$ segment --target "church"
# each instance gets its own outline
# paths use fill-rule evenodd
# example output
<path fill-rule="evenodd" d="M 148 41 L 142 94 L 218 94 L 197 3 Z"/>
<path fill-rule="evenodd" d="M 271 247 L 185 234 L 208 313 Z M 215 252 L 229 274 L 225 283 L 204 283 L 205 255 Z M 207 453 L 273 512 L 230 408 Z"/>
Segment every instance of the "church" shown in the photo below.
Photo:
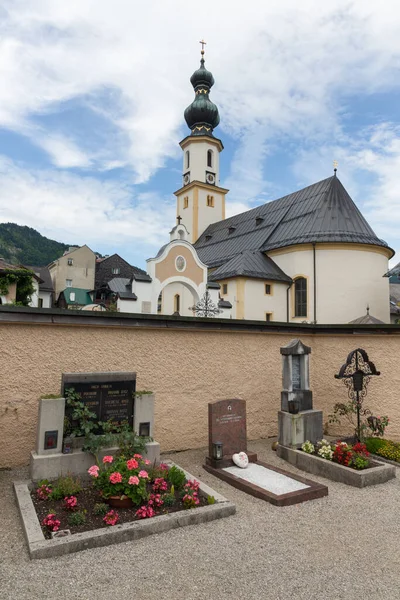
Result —
<path fill-rule="evenodd" d="M 387 244 L 376 236 L 337 176 L 336 167 L 332 176 L 288 195 L 229 218 L 225 217 L 228 190 L 220 186 L 219 167 L 224 143 L 213 134 L 220 121 L 218 107 L 209 99 L 214 80 L 213 75 L 205 66 L 204 53 L 202 49 L 200 65 L 190 79 L 195 95 L 193 102 L 185 109 L 184 118 L 191 132 L 179 143 L 183 153 L 182 186 L 176 191 L 177 223 L 170 233 L 170 241 L 161 248 L 156 257 L 147 260 L 147 271 L 152 281 L 132 281 L 132 291 L 141 302 L 141 312 L 269 321 L 340 324 L 358 321 L 368 314 L 367 322 L 390 323 L 388 261 L 395 253 Z"/>

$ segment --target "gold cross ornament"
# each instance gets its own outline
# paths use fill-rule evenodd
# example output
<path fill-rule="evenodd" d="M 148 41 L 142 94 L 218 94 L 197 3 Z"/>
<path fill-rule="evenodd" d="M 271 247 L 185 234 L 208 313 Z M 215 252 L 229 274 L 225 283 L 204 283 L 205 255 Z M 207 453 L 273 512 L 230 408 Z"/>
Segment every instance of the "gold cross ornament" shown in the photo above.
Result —
<path fill-rule="evenodd" d="M 206 44 L 207 43 L 203 40 L 202 39 L 199 43 L 202 45 L 201 54 L 204 55 L 204 47 Z"/>

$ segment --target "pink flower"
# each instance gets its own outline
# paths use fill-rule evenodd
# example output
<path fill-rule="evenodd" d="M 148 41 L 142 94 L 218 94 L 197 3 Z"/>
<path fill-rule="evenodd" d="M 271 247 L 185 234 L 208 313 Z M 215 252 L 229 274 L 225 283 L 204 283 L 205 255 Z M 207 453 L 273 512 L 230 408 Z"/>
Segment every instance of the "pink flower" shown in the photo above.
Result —
<path fill-rule="evenodd" d="M 121 483 L 122 481 L 122 477 L 121 473 L 117 472 L 113 472 L 109 477 L 110 482 L 114 484 Z"/>
<path fill-rule="evenodd" d="M 108 525 L 114 526 L 118 521 L 119 520 L 119 516 L 117 512 L 113 510 L 112 510 L 108 512 L 103 519 L 104 522 Z"/>
<path fill-rule="evenodd" d="M 150 518 L 154 516 L 155 512 L 151 506 L 142 506 L 137 510 L 135 514 L 139 519 L 144 518 Z"/>
<path fill-rule="evenodd" d="M 150 465 L 151 463 L 151 461 L 147 459 L 144 460 L 145 465 Z"/>
<path fill-rule="evenodd" d="M 133 458 L 129 460 L 128 459 L 127 464 L 126 462 L 128 470 L 132 470 L 138 468 L 139 465 L 137 461 Z"/>
<path fill-rule="evenodd" d="M 140 454 L 134 454 L 134 458 L 138 459 L 142 459 L 142 455 Z"/>
<path fill-rule="evenodd" d="M 136 476 L 131 476 L 128 481 L 128 484 L 131 485 L 138 485 L 139 483 L 139 478 Z"/>
<path fill-rule="evenodd" d="M 65 504 L 64 507 L 67 510 L 74 510 L 77 505 L 77 498 L 74 496 L 66 496 L 64 499 Z"/>
<path fill-rule="evenodd" d="M 99 467 L 97 465 L 93 465 L 88 469 L 88 473 L 92 476 L 94 477 L 98 477 L 99 475 L 98 476 Z"/>
<path fill-rule="evenodd" d="M 104 464 L 107 463 L 112 463 L 113 461 L 113 456 L 109 455 L 108 456 L 104 456 L 103 458 L 103 462 Z"/>
<path fill-rule="evenodd" d="M 143 470 L 141 470 L 138 475 L 140 476 L 138 477 L 145 478 L 149 478 L 147 471 Z"/>

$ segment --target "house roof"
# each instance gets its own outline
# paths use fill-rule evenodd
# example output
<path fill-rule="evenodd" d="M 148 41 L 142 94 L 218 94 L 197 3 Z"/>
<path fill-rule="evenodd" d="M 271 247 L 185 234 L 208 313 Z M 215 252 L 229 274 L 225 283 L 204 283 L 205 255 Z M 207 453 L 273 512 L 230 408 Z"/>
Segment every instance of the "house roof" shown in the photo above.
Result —
<path fill-rule="evenodd" d="M 0 273 L 6 271 L 12 270 L 16 270 L 19 271 L 24 269 L 27 270 L 34 271 L 34 268 L 20 264 L 16 265 L 15 264 L 7 263 L 4 259 L 0 258 Z M 32 277 L 37 280 L 40 284 L 42 280 L 40 276 L 35 273 L 37 272 L 33 272 Z"/>
<path fill-rule="evenodd" d="M 143 270 L 137 267 L 131 265 L 124 259 L 115 253 L 115 254 L 96 262 L 95 286 L 97 290 L 109 282 L 113 278 L 112 271 L 113 266 L 120 268 L 121 276 L 122 274 L 124 279 L 129 276 L 130 280 L 134 279 L 138 281 L 151 282 L 151 277 Z"/>
<path fill-rule="evenodd" d="M 258 278 L 291 283 L 292 279 L 281 270 L 270 257 L 259 251 L 254 251 L 248 250 L 242 252 L 234 257 L 229 261 L 219 267 L 209 276 L 209 280 L 217 281 L 238 276 L 243 276 L 253 278 Z"/>
<path fill-rule="evenodd" d="M 132 292 L 130 282 L 131 284 L 131 280 L 127 278 L 122 278 L 116 277 L 108 282 L 108 286 L 110 290 L 116 293 L 122 299 L 126 299 L 137 300 L 137 296 Z"/>
<path fill-rule="evenodd" d="M 400 303 L 400 284 L 398 283 L 390 283 L 389 285 L 390 299 L 391 300 L 395 302 L 395 304 L 396 304 Z"/>
<path fill-rule="evenodd" d="M 240 214 L 210 225 L 194 244 L 200 259 L 210 267 L 219 266 L 246 250 L 267 252 L 271 250 L 298 244 L 317 242 L 340 242 L 369 244 L 388 248 L 387 243 L 377 237 L 351 198 L 338 178 L 335 175 L 303 189 Z"/>
<path fill-rule="evenodd" d="M 89 290 L 79 288 L 69 287 L 60 292 L 64 295 L 65 300 L 68 305 L 79 305 L 77 306 L 92 304 L 92 299 L 89 293 Z M 75 294 L 73 301 L 71 298 L 71 293 Z"/>
<path fill-rule="evenodd" d="M 30 266 L 26 268 L 28 268 L 35 272 L 35 273 L 39 275 L 40 279 L 42 280 L 39 284 L 39 291 L 48 292 L 54 292 L 53 282 L 52 281 L 49 270 L 47 266 L 39 266 L 41 267 L 34 266 Z"/>

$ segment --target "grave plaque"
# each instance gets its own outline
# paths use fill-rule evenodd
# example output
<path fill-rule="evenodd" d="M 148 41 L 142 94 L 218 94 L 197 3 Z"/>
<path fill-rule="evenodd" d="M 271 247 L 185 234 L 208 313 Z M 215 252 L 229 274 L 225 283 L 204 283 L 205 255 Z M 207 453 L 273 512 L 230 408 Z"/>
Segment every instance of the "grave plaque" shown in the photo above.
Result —
<path fill-rule="evenodd" d="M 64 396 L 66 389 L 73 388 L 80 396 L 81 400 L 90 410 L 96 414 L 96 420 L 105 422 L 109 421 L 116 424 L 126 421 L 133 426 L 134 399 L 134 395 L 136 383 L 136 373 L 130 373 L 121 372 L 114 373 L 101 373 L 63 374 L 62 381 L 62 392 Z M 70 416 L 72 410 L 66 405 L 66 417 Z M 95 433 L 101 433 L 100 429 Z"/>
<path fill-rule="evenodd" d="M 241 451 L 247 452 L 246 419 L 246 401 L 238 399 L 223 400 L 208 404 L 209 430 L 209 456 L 212 457 L 212 444 L 220 441 L 223 445 L 223 452 L 224 456 L 230 456 Z"/>
<path fill-rule="evenodd" d="M 292 390 L 301 389 L 301 385 L 300 364 L 300 356 L 298 355 L 293 355 L 292 358 Z"/>

